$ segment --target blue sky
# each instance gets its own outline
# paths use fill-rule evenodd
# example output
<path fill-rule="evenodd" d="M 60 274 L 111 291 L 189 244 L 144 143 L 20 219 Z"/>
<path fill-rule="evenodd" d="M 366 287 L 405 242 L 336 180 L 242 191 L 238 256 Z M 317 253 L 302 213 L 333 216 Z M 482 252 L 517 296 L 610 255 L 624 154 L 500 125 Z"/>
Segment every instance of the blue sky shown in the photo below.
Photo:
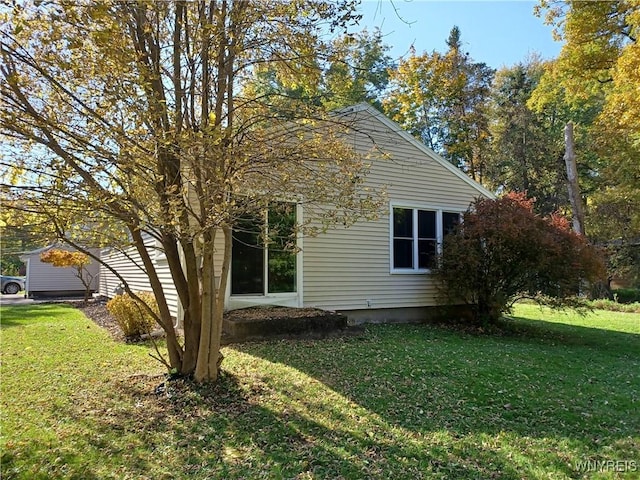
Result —
<path fill-rule="evenodd" d="M 546 59 L 556 58 L 562 45 L 552 39 L 552 28 L 544 24 L 542 19 L 533 15 L 533 9 L 537 2 L 525 0 L 486 1 L 482 0 L 469 1 L 403 0 L 363 0 L 360 9 L 363 16 L 360 26 L 372 30 L 376 26 L 380 27 L 386 43 L 392 47 L 391 55 L 394 59 L 408 53 L 410 45 L 414 45 L 417 52 L 446 51 L 446 40 L 452 27 L 456 25 L 460 28 L 464 50 L 477 62 L 483 62 L 494 68 L 513 65 L 526 59 L 529 54 L 536 52 Z"/>

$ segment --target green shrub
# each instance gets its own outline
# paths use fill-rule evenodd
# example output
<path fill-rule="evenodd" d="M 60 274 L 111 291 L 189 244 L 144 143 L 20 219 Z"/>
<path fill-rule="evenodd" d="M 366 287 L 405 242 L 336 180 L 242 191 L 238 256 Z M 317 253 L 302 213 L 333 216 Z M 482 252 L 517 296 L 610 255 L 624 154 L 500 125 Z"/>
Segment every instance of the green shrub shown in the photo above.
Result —
<path fill-rule="evenodd" d="M 145 307 L 138 301 L 126 294 L 116 296 L 107 302 L 106 307 L 110 314 L 111 313 L 127 338 L 140 336 L 151 331 L 156 322 L 154 318 Z M 157 303 L 153 294 L 149 292 L 136 292 L 136 295 L 153 310 L 158 313 Z"/>
<path fill-rule="evenodd" d="M 612 294 L 614 295 L 614 299 L 618 302 L 623 304 L 638 303 L 640 302 L 640 289 L 626 288 L 628 289 L 616 289 L 612 290 Z"/>

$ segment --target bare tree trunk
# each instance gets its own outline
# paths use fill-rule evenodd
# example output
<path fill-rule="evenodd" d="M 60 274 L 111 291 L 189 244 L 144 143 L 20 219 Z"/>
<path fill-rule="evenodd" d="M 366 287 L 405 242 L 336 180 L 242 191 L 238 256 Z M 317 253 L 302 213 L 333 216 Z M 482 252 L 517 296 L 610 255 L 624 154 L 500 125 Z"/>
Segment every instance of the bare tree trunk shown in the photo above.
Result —
<path fill-rule="evenodd" d="M 193 241 L 184 239 L 181 243 L 184 257 L 184 271 L 187 280 L 184 286 L 183 305 L 185 309 L 183 321 L 185 354 L 184 355 L 182 367 L 182 373 L 186 375 L 192 374 L 196 368 L 198 346 L 200 342 L 201 318 L 202 320 L 201 302 L 198 269 L 199 256 L 196 253 Z"/>
<path fill-rule="evenodd" d="M 217 330 L 215 325 L 216 317 L 216 301 L 218 297 L 216 290 L 213 251 L 214 253 L 215 229 L 212 233 L 207 231 L 202 249 L 201 282 L 201 300 L 202 304 L 201 313 L 201 321 L 200 340 L 194 377 L 198 382 L 213 381 L 217 380 L 217 368 L 211 365 L 210 357 L 219 354 L 216 350 L 214 338 Z"/>
<path fill-rule="evenodd" d="M 223 356 L 220 352 L 226 289 L 231 257 L 232 229 L 226 225 L 220 228 L 224 236 L 224 255 L 221 269 L 219 286 L 215 282 L 215 267 L 213 255 L 214 234 L 210 241 L 206 241 L 203 247 L 203 263 L 202 314 L 200 344 L 198 352 L 198 360 L 195 371 L 194 377 L 197 382 L 215 382 L 218 378 L 220 366 Z"/>
<path fill-rule="evenodd" d="M 224 236 L 224 251 L 223 262 L 220 277 L 220 281 L 217 290 L 216 307 L 214 320 L 215 334 L 212 340 L 213 347 L 211 351 L 216 353 L 210 356 L 209 361 L 210 366 L 216 370 L 216 379 L 219 372 L 220 366 L 224 357 L 220 352 L 221 344 L 221 340 L 224 316 L 225 300 L 227 283 L 229 276 L 232 248 L 232 229 L 226 225 L 221 228 Z"/>
<path fill-rule="evenodd" d="M 76 276 L 81 282 L 85 288 L 83 302 L 83 306 L 87 306 L 89 298 L 91 294 L 91 288 L 93 281 L 95 277 L 89 273 L 88 269 L 81 267 L 77 269 Z"/>
<path fill-rule="evenodd" d="M 167 304 L 162 285 L 154 265 L 146 248 L 143 237 L 139 230 L 131 227 L 130 231 L 135 246 L 139 254 L 144 266 L 153 292 L 156 299 L 160 315 L 161 325 L 167 336 L 167 348 L 169 355 L 171 366 L 178 371 L 182 370 L 183 351 L 179 344 L 168 305 Z"/>
<path fill-rule="evenodd" d="M 573 219 L 572 217 L 574 231 L 584 236 L 584 212 L 578 180 L 574 143 L 573 126 L 572 122 L 568 122 L 565 127 L 564 131 L 565 147 L 565 153 L 564 158 L 566 166 L 568 183 L 568 190 L 573 213 Z"/>

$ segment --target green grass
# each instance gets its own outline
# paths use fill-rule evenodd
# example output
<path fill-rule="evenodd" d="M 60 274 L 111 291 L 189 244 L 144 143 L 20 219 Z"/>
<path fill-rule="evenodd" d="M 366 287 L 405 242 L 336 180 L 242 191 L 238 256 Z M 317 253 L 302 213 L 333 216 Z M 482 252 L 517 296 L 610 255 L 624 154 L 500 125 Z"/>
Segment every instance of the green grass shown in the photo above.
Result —
<path fill-rule="evenodd" d="M 640 315 L 598 311 L 585 317 L 542 310 L 530 305 L 518 306 L 507 331 L 498 336 L 483 336 L 426 326 L 406 325 L 371 325 L 362 337 L 316 341 L 278 341 L 237 345 L 225 349 L 224 375 L 218 386 L 197 388 L 180 381 L 168 383 L 159 395 L 153 391 L 163 380 L 161 366 L 148 356 L 151 346 L 117 344 L 76 310 L 63 306 L 46 305 L 2 308 L 2 478 L 168 478 L 404 478 L 489 479 L 640 478 L 640 434 Z M 600 472 L 587 472 L 578 462 L 619 462 L 600 465 Z"/>

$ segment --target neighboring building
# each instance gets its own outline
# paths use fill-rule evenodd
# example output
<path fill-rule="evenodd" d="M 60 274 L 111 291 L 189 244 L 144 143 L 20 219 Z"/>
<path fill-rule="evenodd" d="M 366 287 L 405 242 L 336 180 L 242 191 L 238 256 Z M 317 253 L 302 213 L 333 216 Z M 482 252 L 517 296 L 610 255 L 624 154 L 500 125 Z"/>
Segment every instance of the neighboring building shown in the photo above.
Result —
<path fill-rule="evenodd" d="M 84 296 L 85 288 L 82 282 L 76 275 L 76 269 L 72 268 L 55 267 L 51 264 L 42 262 L 39 257 L 41 253 L 54 248 L 66 250 L 74 250 L 70 247 L 61 245 L 52 245 L 25 253 L 19 258 L 26 264 L 26 285 L 25 289 L 27 298 L 34 298 Z M 88 274 L 93 277 L 91 293 L 99 291 L 99 277 L 100 265 L 93 260 L 87 267 Z M 97 254 L 100 250 L 91 251 Z"/>
<path fill-rule="evenodd" d="M 382 321 L 413 320 L 424 318 L 429 307 L 437 306 L 436 289 L 429 273 L 446 230 L 455 224 L 473 200 L 479 197 L 494 197 L 491 193 L 403 130 L 395 123 L 367 104 L 359 104 L 346 110 L 357 122 L 357 133 L 353 132 L 353 143 L 360 152 L 369 152 L 374 144 L 389 157 L 371 160 L 371 168 L 364 184 L 371 187 L 385 187 L 389 201 L 387 211 L 376 221 L 360 221 L 348 228 L 336 228 L 318 236 L 298 239 L 299 253 L 291 254 L 247 247 L 251 233 L 234 234 L 231 275 L 227 293 L 227 309 L 233 309 L 259 305 L 277 305 L 299 307 L 313 307 L 344 312 L 354 321 Z M 121 253 L 104 251 L 101 256 L 130 282 L 134 290 L 151 290 L 143 269 L 135 265 Z M 174 314 L 180 318 L 179 307 L 167 265 L 160 251 L 155 255 Z M 301 205 L 288 204 L 276 212 L 281 227 L 283 218 L 293 221 L 305 213 Z M 111 296 L 119 283 L 113 274 L 102 268 L 101 277 L 101 294 Z M 156 245 L 150 239 L 149 249 Z"/>

